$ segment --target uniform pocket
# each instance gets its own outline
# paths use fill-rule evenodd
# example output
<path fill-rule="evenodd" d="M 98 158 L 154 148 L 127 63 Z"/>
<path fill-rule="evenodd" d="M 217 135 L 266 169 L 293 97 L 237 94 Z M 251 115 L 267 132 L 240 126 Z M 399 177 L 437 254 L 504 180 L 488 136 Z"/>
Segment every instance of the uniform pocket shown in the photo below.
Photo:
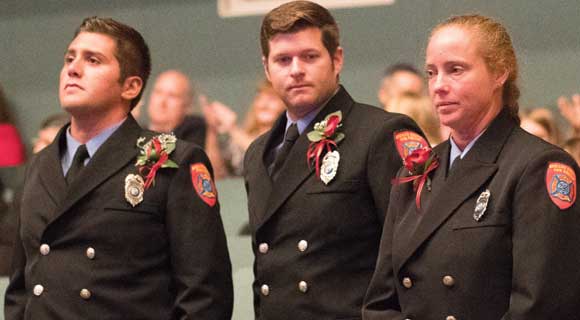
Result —
<path fill-rule="evenodd" d="M 321 181 L 318 180 L 316 184 L 307 189 L 306 193 L 309 194 L 332 193 L 352 193 L 357 192 L 361 187 L 363 183 L 359 180 L 331 181 L 327 186 Z M 349 318 L 344 318 L 346 320 Z"/>
<path fill-rule="evenodd" d="M 465 212 L 465 215 L 459 219 L 454 219 L 452 226 L 452 230 L 474 229 L 481 228 L 503 228 L 509 226 L 509 218 L 507 212 L 495 212 L 487 212 L 477 221 L 473 216 L 473 212 L 469 213 Z"/>
<path fill-rule="evenodd" d="M 156 203 L 147 202 L 143 202 L 134 207 L 127 202 L 123 203 L 119 203 L 115 202 L 116 203 L 111 203 L 104 206 L 105 211 L 106 210 L 120 211 L 127 212 L 131 212 L 149 214 L 155 214 L 159 213 L 160 205 Z"/>

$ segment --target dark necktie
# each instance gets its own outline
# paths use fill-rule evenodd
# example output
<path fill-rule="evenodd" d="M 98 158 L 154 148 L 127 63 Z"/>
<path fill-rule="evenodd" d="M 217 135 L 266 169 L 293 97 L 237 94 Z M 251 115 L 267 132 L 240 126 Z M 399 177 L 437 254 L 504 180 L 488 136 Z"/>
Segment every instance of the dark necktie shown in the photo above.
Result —
<path fill-rule="evenodd" d="M 289 154 L 292 147 L 299 136 L 297 125 L 295 123 L 290 126 L 286 132 L 283 145 L 278 151 L 274 160 L 270 168 L 270 175 L 273 181 L 275 181 L 280 170 Z"/>
<path fill-rule="evenodd" d="M 451 175 L 451 173 L 459 167 L 462 160 L 460 156 L 456 156 L 456 157 L 452 164 L 447 173 L 447 176 Z"/>
<path fill-rule="evenodd" d="M 78 147 L 73 158 L 71 165 L 66 175 L 65 180 L 69 186 L 78 176 L 84 167 L 84 162 L 89 156 L 86 146 L 83 144 Z"/>

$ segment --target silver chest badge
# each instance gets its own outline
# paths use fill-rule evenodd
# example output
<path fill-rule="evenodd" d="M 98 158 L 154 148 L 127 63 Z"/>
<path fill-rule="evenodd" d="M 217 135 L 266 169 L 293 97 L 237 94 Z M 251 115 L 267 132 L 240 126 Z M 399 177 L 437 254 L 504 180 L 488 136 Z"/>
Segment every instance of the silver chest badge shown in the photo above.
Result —
<path fill-rule="evenodd" d="M 473 216 L 475 220 L 479 222 L 482 218 L 485 213 L 486 210 L 490 199 L 491 194 L 488 188 L 485 191 L 481 193 L 477 199 L 475 208 Z"/>
<path fill-rule="evenodd" d="M 139 175 L 135 174 L 128 174 L 125 179 L 125 199 L 134 207 L 143 201 L 144 186 L 144 182 L 143 178 Z"/>
<path fill-rule="evenodd" d="M 336 150 L 335 151 L 329 152 L 323 157 L 320 173 L 320 179 L 327 185 L 336 175 L 340 158 L 340 153 Z"/>

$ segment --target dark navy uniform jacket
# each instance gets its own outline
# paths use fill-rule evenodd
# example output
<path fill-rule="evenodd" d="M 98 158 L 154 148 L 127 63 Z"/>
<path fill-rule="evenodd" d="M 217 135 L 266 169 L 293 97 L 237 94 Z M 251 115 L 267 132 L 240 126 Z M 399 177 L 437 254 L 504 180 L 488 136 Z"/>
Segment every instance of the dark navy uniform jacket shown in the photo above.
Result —
<path fill-rule="evenodd" d="M 296 141 L 275 183 L 268 176 L 266 158 L 284 132 L 286 125 L 286 115 L 282 117 L 270 132 L 259 138 L 250 146 L 245 159 L 245 177 L 248 196 L 249 215 L 255 259 L 254 267 L 255 279 L 253 286 L 256 319 L 294 320 L 299 319 L 360 319 L 363 298 L 375 266 L 380 238 L 391 186 L 390 181 L 395 175 L 402 162 L 393 140 L 393 132 L 400 130 L 420 131 L 412 120 L 399 114 L 391 114 L 375 107 L 356 103 L 342 87 L 320 112 Z M 337 130 L 346 136 L 338 145 L 340 159 L 336 176 L 326 185 L 316 175 L 314 166 L 309 168 L 306 159 L 309 142 L 306 134 L 313 130 L 314 124 L 322 120 L 329 114 L 341 110 L 342 126 Z"/>
<path fill-rule="evenodd" d="M 580 319 L 580 205 L 575 201 L 576 185 L 575 180 L 580 174 L 580 170 L 572 158 L 561 149 L 523 131 L 505 109 L 494 120 L 461 161 L 447 174 L 450 146 L 447 141 L 433 149 L 442 163 L 432 175 L 432 191 L 422 191 L 421 210 L 416 209 L 414 192 L 411 184 L 402 184 L 393 188 L 376 271 L 368 291 L 363 312 L 365 320 L 407 319 L 434 320 L 446 319 L 493 320 L 509 320 Z"/>
<path fill-rule="evenodd" d="M 170 157 L 180 168 L 160 168 L 155 179 L 155 184 L 144 192 L 143 201 L 134 207 L 125 200 L 124 186 L 126 176 L 137 173 L 135 164 L 139 149 L 136 145 L 138 137 L 152 138 L 154 133 L 142 130 L 130 115 L 127 120 L 102 144 L 75 181 L 67 187 L 62 172 L 60 156 L 65 134 L 63 129 L 53 143 L 32 160 L 27 170 L 19 218 L 18 237 L 15 245 L 14 270 L 6 293 L 5 316 L 7 320 L 42 319 L 230 319 L 233 299 L 230 261 L 218 203 L 211 206 L 199 196 L 193 186 L 191 165 L 199 163 L 211 170 L 208 160 L 202 150 L 192 144 L 179 141 Z"/>

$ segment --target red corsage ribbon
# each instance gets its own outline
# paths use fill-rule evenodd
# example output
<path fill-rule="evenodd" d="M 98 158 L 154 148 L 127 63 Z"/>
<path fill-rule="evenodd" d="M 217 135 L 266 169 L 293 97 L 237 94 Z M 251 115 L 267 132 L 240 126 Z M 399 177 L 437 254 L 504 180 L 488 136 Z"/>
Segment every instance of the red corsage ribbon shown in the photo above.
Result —
<path fill-rule="evenodd" d="M 316 175 L 320 177 L 321 158 L 324 152 L 328 153 L 337 148 L 337 143 L 345 137 L 344 133 L 338 132 L 336 131 L 341 125 L 342 115 L 341 111 L 337 111 L 326 116 L 324 120 L 315 124 L 314 129 L 307 134 L 310 143 L 307 151 L 306 158 L 309 167 L 314 165 L 316 169 Z"/>
<path fill-rule="evenodd" d="M 438 159 L 432 152 L 432 148 L 422 148 L 412 151 L 404 160 L 404 166 L 408 169 L 412 176 L 396 178 L 394 178 L 391 183 L 397 185 L 413 181 L 413 189 L 416 193 L 416 198 L 415 200 L 417 208 L 420 209 L 421 207 L 420 201 L 421 195 L 424 185 L 430 181 L 429 173 L 435 170 L 439 165 Z"/>
<path fill-rule="evenodd" d="M 327 139 L 324 139 L 317 142 L 311 142 L 308 148 L 307 153 L 307 161 L 310 168 L 314 162 L 316 170 L 316 175 L 320 177 L 320 159 L 322 154 L 325 149 L 327 153 L 328 152 L 332 152 L 332 147 L 338 147 L 335 141 Z"/>
<path fill-rule="evenodd" d="M 137 146 L 141 149 L 140 154 L 138 157 L 136 165 L 141 176 L 145 177 L 144 188 L 147 189 L 154 184 L 156 174 L 159 169 L 164 168 L 178 168 L 177 164 L 169 159 L 169 155 L 175 148 L 175 144 L 176 140 L 175 136 L 168 134 L 162 134 L 152 138 L 149 142 L 145 143 L 144 138 L 140 138 L 137 143 Z"/>

